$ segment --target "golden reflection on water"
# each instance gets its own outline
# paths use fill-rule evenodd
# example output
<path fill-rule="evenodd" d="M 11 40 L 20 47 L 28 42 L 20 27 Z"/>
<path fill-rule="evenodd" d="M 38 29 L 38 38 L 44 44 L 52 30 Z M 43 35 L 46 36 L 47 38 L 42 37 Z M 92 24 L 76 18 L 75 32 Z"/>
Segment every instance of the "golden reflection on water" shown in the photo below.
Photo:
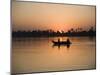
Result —
<path fill-rule="evenodd" d="M 86 69 L 95 69 L 96 65 L 95 56 L 95 38 L 83 37 L 70 37 L 71 40 L 73 44 L 68 48 L 67 46 L 63 46 L 57 47 L 59 46 L 53 46 L 52 42 L 50 41 L 52 40 L 56 40 L 59 38 L 55 37 L 50 37 L 52 38 L 14 38 L 12 42 L 12 65 L 11 63 L 12 69 L 12 73 L 24 73 L 35 72 L 52 71 L 69 70 Z M 64 37 L 59 37 L 63 40 L 65 40 L 68 38 Z"/>

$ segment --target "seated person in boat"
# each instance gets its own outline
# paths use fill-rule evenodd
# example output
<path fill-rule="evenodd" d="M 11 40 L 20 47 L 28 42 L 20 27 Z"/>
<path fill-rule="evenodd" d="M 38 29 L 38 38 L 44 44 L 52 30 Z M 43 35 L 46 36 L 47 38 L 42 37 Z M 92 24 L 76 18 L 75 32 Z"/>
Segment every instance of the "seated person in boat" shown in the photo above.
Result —
<path fill-rule="evenodd" d="M 71 43 L 69 39 L 67 39 L 67 43 Z"/>

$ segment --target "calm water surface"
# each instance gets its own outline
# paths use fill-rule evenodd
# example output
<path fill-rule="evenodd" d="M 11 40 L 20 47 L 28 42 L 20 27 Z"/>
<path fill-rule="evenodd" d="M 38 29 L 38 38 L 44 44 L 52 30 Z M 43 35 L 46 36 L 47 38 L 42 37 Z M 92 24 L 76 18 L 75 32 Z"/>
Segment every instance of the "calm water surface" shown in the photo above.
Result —
<path fill-rule="evenodd" d="M 87 69 L 95 69 L 96 62 L 95 59 L 95 38 L 85 37 L 69 37 L 72 42 L 72 46 L 71 44 L 70 47 L 64 46 L 53 46 L 52 40 L 56 40 L 59 38 L 57 37 L 52 37 L 48 38 L 13 38 L 12 43 L 12 65 L 11 63 L 12 69 L 12 73 L 26 73 L 35 72 L 52 71 L 69 70 Z M 62 40 L 66 40 L 68 38 L 66 37 L 59 37 L 61 41 Z"/>

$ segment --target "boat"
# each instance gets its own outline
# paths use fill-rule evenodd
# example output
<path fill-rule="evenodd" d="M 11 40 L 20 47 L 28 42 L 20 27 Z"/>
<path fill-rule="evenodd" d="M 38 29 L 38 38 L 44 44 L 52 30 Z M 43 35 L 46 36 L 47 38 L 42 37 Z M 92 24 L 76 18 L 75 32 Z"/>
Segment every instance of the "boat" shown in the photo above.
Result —
<path fill-rule="evenodd" d="M 52 41 L 54 45 L 68 45 L 73 44 L 69 41 Z"/>

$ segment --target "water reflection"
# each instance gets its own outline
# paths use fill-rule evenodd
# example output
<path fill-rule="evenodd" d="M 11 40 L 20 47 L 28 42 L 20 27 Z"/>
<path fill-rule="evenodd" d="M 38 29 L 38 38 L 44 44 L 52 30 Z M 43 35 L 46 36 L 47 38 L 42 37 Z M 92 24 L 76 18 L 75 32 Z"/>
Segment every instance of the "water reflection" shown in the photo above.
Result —
<path fill-rule="evenodd" d="M 52 37 L 48 38 L 13 38 L 12 43 L 12 65 L 11 63 L 12 69 L 12 73 L 23 73 L 36 72 L 53 71 L 68 70 L 85 69 L 94 69 L 95 67 L 96 62 L 95 61 L 95 38 L 90 39 L 89 37 L 70 37 L 70 40 L 74 43 L 67 45 L 55 45 L 50 41 L 54 40 L 57 41 L 58 37 Z M 68 39 L 67 38 L 67 37 L 60 37 L 63 39 L 60 41 Z"/>

